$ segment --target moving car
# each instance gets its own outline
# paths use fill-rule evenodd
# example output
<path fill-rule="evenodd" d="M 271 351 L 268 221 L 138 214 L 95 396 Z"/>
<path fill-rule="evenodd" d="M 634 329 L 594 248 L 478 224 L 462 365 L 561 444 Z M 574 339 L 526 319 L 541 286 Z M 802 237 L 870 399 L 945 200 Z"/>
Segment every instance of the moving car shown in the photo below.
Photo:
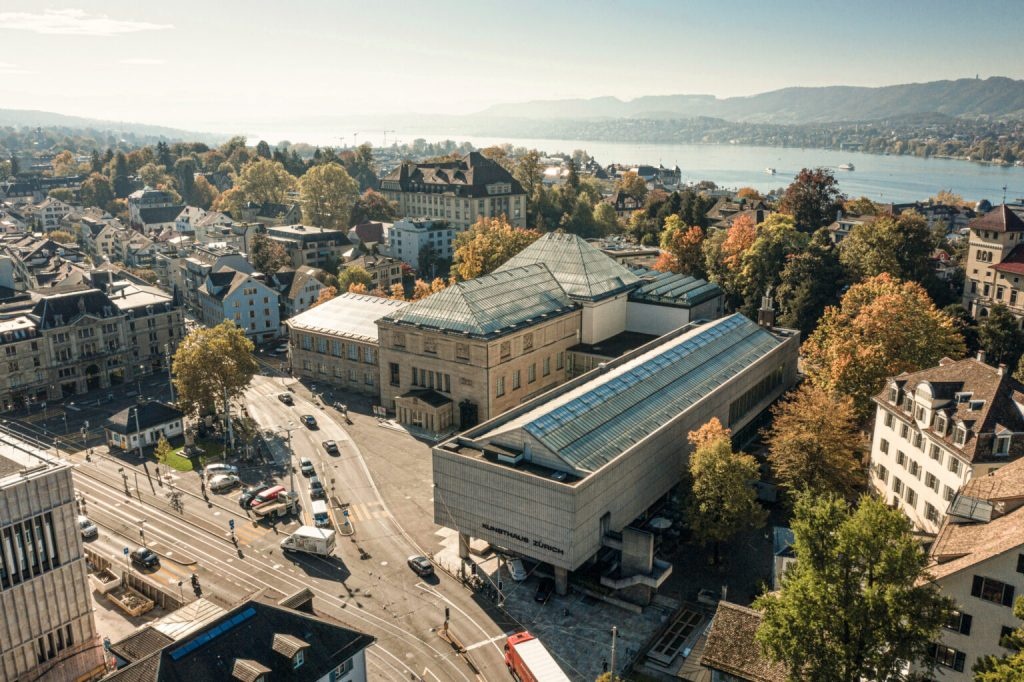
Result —
<path fill-rule="evenodd" d="M 263 484 L 254 486 L 245 489 L 239 497 L 239 503 L 241 507 L 248 507 L 257 495 L 271 487 L 270 485 Z"/>
<path fill-rule="evenodd" d="M 323 556 L 330 556 L 334 551 L 336 544 L 336 534 L 334 530 L 309 526 L 302 526 L 280 542 L 280 547 L 286 552 L 303 552 Z"/>
<path fill-rule="evenodd" d="M 336 455 L 339 454 L 337 443 L 333 440 L 329 440 L 322 443 L 322 444 L 326 452 L 332 455 Z"/>
<path fill-rule="evenodd" d="M 98 537 L 98 529 L 94 523 L 84 515 L 78 515 L 78 522 L 82 538 L 85 539 L 90 539 Z"/>
<path fill-rule="evenodd" d="M 314 525 L 319 528 L 330 527 L 331 523 L 331 520 L 326 501 L 320 500 L 313 500 L 311 507 L 311 513 L 314 521 Z"/>
<path fill-rule="evenodd" d="M 317 429 L 317 423 L 313 415 L 302 415 L 300 419 L 305 426 L 310 429 Z"/>
<path fill-rule="evenodd" d="M 219 474 L 210 478 L 208 485 L 209 490 L 215 493 L 225 492 L 242 484 L 238 476 L 234 474 Z"/>
<path fill-rule="evenodd" d="M 279 400 L 283 403 L 287 405 L 293 405 L 294 403 L 293 396 L 289 393 L 282 393 L 277 396 Z"/>
<path fill-rule="evenodd" d="M 409 567 L 418 575 L 422 577 L 430 576 L 434 574 L 434 570 L 430 561 L 424 556 L 419 555 L 417 556 L 410 556 L 407 560 Z"/>
<path fill-rule="evenodd" d="M 554 581 L 550 578 L 543 578 L 540 582 L 534 597 L 536 602 L 542 603 L 546 603 L 549 599 L 554 589 Z"/>
<path fill-rule="evenodd" d="M 309 483 L 310 495 L 313 500 L 326 498 L 326 494 L 322 484 L 318 478 L 315 475 L 310 478 Z"/>
<path fill-rule="evenodd" d="M 299 459 L 300 471 L 302 474 L 308 476 L 312 476 L 316 474 L 314 465 L 310 459 L 304 457 Z"/>
<path fill-rule="evenodd" d="M 160 564 L 159 558 L 154 551 L 146 547 L 140 547 L 131 552 L 130 559 L 132 563 L 144 568 L 158 568 Z"/>
<path fill-rule="evenodd" d="M 223 463 L 214 463 L 206 466 L 203 472 L 205 478 L 210 479 L 218 475 L 228 474 L 237 476 L 239 472 L 237 467 Z"/>

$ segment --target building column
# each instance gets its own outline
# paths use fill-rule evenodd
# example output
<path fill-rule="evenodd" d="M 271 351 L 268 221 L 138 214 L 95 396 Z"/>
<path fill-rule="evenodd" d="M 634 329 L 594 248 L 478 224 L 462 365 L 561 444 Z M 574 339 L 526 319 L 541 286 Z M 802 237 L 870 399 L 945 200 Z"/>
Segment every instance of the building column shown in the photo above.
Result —
<path fill-rule="evenodd" d="M 470 536 L 465 533 L 459 532 L 458 537 L 458 553 L 460 558 L 466 560 L 470 559 Z"/>
<path fill-rule="evenodd" d="M 561 596 L 565 596 L 568 591 L 568 573 L 567 568 L 555 566 L 554 569 L 555 593 Z"/>

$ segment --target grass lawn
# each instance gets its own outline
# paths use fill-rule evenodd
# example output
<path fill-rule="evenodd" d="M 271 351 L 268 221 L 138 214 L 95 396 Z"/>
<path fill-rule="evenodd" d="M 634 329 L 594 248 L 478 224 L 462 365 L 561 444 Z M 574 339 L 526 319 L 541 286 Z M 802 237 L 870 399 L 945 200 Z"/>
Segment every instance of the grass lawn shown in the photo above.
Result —
<path fill-rule="evenodd" d="M 193 471 L 193 462 L 188 458 L 183 456 L 181 453 L 182 448 L 178 448 L 169 454 L 164 463 L 177 471 Z"/>
<path fill-rule="evenodd" d="M 168 457 L 165 463 L 172 468 L 178 471 L 190 471 L 194 470 L 196 462 L 201 467 L 206 465 L 208 461 L 219 459 L 223 456 L 224 445 L 220 443 L 212 440 L 200 439 L 196 441 L 195 445 L 203 450 L 205 454 L 195 459 L 191 459 L 182 455 L 183 446 L 175 449 Z"/>

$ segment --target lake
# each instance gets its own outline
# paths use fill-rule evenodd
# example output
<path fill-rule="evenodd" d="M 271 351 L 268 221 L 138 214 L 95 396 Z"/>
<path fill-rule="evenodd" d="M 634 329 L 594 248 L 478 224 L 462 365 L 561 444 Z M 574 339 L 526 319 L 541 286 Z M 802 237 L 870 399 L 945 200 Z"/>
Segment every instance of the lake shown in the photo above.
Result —
<path fill-rule="evenodd" d="M 583 149 L 604 166 L 610 163 L 679 166 L 685 183 L 709 179 L 720 186 L 734 188 L 749 186 L 763 192 L 785 187 L 802 168 L 823 166 L 833 169 L 843 192 L 852 197 L 866 196 L 877 202 L 901 202 L 926 199 L 944 188 L 973 201 L 987 199 L 994 204 L 1002 202 L 1004 184 L 1008 200 L 1024 197 L 1024 167 L 1000 167 L 947 159 L 927 159 L 909 156 L 889 156 L 831 150 L 730 145 L 616 143 L 576 140 L 504 138 L 499 136 L 467 136 L 454 133 L 410 133 L 400 129 L 396 137 L 401 144 L 420 138 L 433 141 L 449 139 L 482 147 L 503 143 L 541 150 L 550 154 Z M 264 131 L 263 136 L 251 134 L 249 140 L 301 140 L 323 145 L 338 144 L 339 137 L 326 131 Z M 380 131 L 363 131 L 358 138 L 380 147 L 384 141 Z M 855 171 L 839 171 L 838 166 L 848 163 L 855 165 Z M 769 166 L 777 169 L 774 176 L 764 172 Z M 395 142 L 395 134 L 389 130 L 388 144 Z"/>

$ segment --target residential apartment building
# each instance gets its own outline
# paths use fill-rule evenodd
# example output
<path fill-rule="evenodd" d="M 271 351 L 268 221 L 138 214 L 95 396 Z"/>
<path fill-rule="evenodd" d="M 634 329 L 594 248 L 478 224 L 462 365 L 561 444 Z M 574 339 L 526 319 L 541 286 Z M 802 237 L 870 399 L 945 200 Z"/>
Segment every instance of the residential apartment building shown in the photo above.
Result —
<path fill-rule="evenodd" d="M 312 381 L 336 385 L 344 390 L 377 398 L 380 394 L 380 381 L 378 331 L 375 321 L 388 314 L 406 308 L 408 302 L 361 294 L 343 293 L 333 299 L 287 320 L 285 324 L 289 331 L 291 372 L 295 375 Z"/>
<path fill-rule="evenodd" d="M 14 447 L 4 442 L 0 457 L 0 611 L 0 679 L 21 682 L 33 681 L 58 682 L 87 679 L 104 672 L 101 647 L 92 616 L 93 607 L 77 517 L 71 466 L 39 450 L 26 450 L 24 444 Z"/>
<path fill-rule="evenodd" d="M 970 221 L 967 261 L 965 267 L 966 276 L 964 285 L 963 306 L 976 318 L 986 317 L 993 304 L 1002 303 L 1024 324 L 1024 220 L 1006 204 L 996 207 L 983 216 Z"/>
<path fill-rule="evenodd" d="M 989 474 L 1024 454 L 1024 438 L 1014 434 L 1024 433 L 1024 385 L 1012 378 L 1004 366 L 990 367 L 980 357 L 954 361 L 945 359 L 936 367 L 892 378 L 886 387 L 874 400 L 877 406 L 871 449 L 870 480 L 877 492 L 907 515 L 916 528 L 927 533 L 937 533 L 956 492 L 969 480 Z"/>
<path fill-rule="evenodd" d="M 226 320 L 231 320 L 244 330 L 247 336 L 256 343 L 268 342 L 278 337 L 281 331 L 279 294 L 276 290 L 253 275 L 227 268 L 207 274 L 205 281 L 198 291 L 198 301 L 201 321 L 204 325 L 212 327 Z"/>
<path fill-rule="evenodd" d="M 146 188 L 133 192 L 127 197 L 127 204 L 129 223 L 132 228 L 141 229 L 145 223 L 152 223 L 155 218 L 164 216 L 163 212 L 158 217 L 157 213 L 144 213 L 144 211 L 151 211 L 155 209 L 165 209 L 174 207 L 173 216 L 169 210 L 165 213 L 170 217 L 165 222 L 174 223 L 176 217 L 185 207 L 177 204 L 173 195 L 165 191 L 146 187 Z"/>
<path fill-rule="evenodd" d="M 65 202 L 59 200 L 52 197 L 49 197 L 40 203 L 29 208 L 32 216 L 35 228 L 45 233 L 58 229 L 61 221 L 64 217 L 74 211 L 75 207 Z"/>
<path fill-rule="evenodd" d="M 301 225 L 286 225 L 266 228 L 267 237 L 283 246 L 291 259 L 293 268 L 305 265 L 330 269 L 336 268 L 337 264 L 343 261 L 343 255 L 351 246 L 345 231 Z"/>
<path fill-rule="evenodd" d="M 403 265 L 400 259 L 374 254 L 368 254 L 353 259 L 345 263 L 343 267 L 345 269 L 356 267 L 362 268 L 368 272 L 372 281 L 367 290 L 379 289 L 390 292 L 391 287 L 403 284 Z"/>
<path fill-rule="evenodd" d="M 278 291 L 281 308 L 281 320 L 287 319 L 303 312 L 314 306 L 319 299 L 320 294 L 326 287 L 318 278 L 324 275 L 322 270 L 307 266 L 300 266 L 294 269 L 279 270 L 268 278 L 269 284 Z"/>
<path fill-rule="evenodd" d="M 504 215 L 513 226 L 526 227 L 526 195 L 521 185 L 504 167 L 477 152 L 471 152 L 460 160 L 434 163 L 404 162 L 381 180 L 380 191 L 389 200 L 397 203 L 399 215 L 425 219 L 447 221 L 457 230 L 466 229 L 482 217 L 493 217 Z"/>
<path fill-rule="evenodd" d="M 930 568 L 931 579 L 944 595 L 954 600 L 955 608 L 929 653 L 936 665 L 932 677 L 940 682 L 969 682 L 974 679 L 972 669 L 978 658 L 987 655 L 1002 656 L 1012 654 L 1013 650 L 1002 645 L 1002 637 L 1022 624 L 1013 614 L 1013 602 L 1024 590 L 1024 460 L 1017 460 L 991 474 L 969 480 L 958 493 L 929 553 L 933 564 Z"/>
<path fill-rule="evenodd" d="M 454 253 L 454 236 L 467 228 L 455 226 L 445 221 L 422 220 L 405 218 L 394 223 L 391 230 L 391 239 L 387 252 L 393 257 L 407 264 L 415 270 L 419 271 L 423 277 L 430 278 L 435 274 L 426 267 L 427 263 L 421 263 L 421 255 L 429 255 L 433 259 L 451 260 Z"/>
<path fill-rule="evenodd" d="M 199 298 L 199 290 L 205 282 L 208 275 L 212 272 L 217 272 L 228 269 L 253 275 L 255 270 L 244 254 L 235 248 L 224 245 L 211 244 L 192 248 L 191 256 L 168 263 L 168 274 L 167 281 L 181 281 L 185 304 L 194 314 L 201 315 L 201 308 Z"/>

